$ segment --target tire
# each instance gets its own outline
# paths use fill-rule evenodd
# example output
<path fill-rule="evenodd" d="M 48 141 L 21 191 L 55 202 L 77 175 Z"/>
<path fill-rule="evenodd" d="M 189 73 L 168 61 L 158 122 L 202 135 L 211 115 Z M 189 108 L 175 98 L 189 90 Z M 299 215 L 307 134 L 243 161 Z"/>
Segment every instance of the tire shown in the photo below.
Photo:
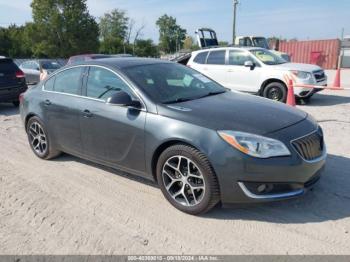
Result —
<path fill-rule="evenodd" d="M 18 101 L 14 101 L 12 102 L 15 107 L 19 107 L 20 102 Z"/>
<path fill-rule="evenodd" d="M 45 127 L 43 121 L 42 123 L 41 119 L 35 116 L 29 119 L 26 127 L 26 131 L 28 139 L 28 141 L 32 150 L 37 157 L 47 160 L 52 159 L 58 156 L 61 152 L 57 150 L 51 145 L 48 134 Z"/>
<path fill-rule="evenodd" d="M 196 149 L 187 145 L 179 144 L 167 148 L 160 156 L 157 163 L 157 180 L 163 194 L 168 201 L 176 208 L 186 213 L 193 215 L 203 214 L 207 212 L 217 205 L 220 200 L 220 195 L 218 182 L 214 171 L 205 155 Z M 187 171 L 189 166 L 190 172 Z M 176 171 L 176 167 L 180 172 Z"/>
<path fill-rule="evenodd" d="M 287 88 L 283 83 L 277 82 L 272 82 L 265 87 L 263 91 L 263 97 L 276 101 L 282 102 L 285 103 L 287 99 Z"/>

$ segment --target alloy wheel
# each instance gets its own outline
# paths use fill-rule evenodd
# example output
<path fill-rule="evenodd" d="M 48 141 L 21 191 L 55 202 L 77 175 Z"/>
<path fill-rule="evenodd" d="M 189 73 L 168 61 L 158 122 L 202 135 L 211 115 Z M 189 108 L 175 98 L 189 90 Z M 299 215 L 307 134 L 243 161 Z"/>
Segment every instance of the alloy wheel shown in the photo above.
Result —
<path fill-rule="evenodd" d="M 178 203 L 185 206 L 191 207 L 199 204 L 202 200 L 205 194 L 205 181 L 201 171 L 195 163 L 188 158 L 183 156 L 173 156 L 166 161 L 163 167 L 162 172 L 162 176 L 165 188 L 168 194 Z"/>
<path fill-rule="evenodd" d="M 31 123 L 31 124 L 28 131 L 30 142 L 33 149 L 36 153 L 40 155 L 44 155 L 46 153 L 47 149 L 47 140 L 46 135 L 42 127 L 39 123 L 35 121 L 36 122 Z"/>

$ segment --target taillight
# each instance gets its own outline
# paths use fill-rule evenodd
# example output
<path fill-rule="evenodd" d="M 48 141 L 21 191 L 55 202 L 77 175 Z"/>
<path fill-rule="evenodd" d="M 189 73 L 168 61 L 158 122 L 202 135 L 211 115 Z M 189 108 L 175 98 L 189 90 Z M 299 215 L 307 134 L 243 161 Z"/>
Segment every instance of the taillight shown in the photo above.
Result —
<path fill-rule="evenodd" d="M 22 103 L 24 99 L 24 93 L 21 93 L 19 96 L 19 101 L 22 105 Z"/>
<path fill-rule="evenodd" d="M 23 71 L 20 70 L 16 72 L 16 78 L 25 78 L 25 75 Z"/>

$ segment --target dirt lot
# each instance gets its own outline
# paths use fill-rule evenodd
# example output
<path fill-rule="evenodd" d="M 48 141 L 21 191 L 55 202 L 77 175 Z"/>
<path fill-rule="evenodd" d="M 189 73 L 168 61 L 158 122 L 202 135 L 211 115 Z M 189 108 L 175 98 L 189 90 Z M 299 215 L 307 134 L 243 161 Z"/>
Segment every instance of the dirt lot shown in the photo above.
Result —
<path fill-rule="evenodd" d="M 249 206 L 226 209 L 217 208 L 212 212 L 202 217 L 195 217 L 183 214 L 169 205 L 155 185 L 100 166 L 66 155 L 52 161 L 43 161 L 36 158 L 30 150 L 16 109 L 9 105 L 0 105 L 0 254 L 183 254 L 350 254 L 350 91 L 328 91 L 315 97 L 310 104 L 300 108 L 312 114 L 324 128 L 329 154 L 326 172 L 317 187 L 302 198 L 289 201 L 256 206 Z"/>

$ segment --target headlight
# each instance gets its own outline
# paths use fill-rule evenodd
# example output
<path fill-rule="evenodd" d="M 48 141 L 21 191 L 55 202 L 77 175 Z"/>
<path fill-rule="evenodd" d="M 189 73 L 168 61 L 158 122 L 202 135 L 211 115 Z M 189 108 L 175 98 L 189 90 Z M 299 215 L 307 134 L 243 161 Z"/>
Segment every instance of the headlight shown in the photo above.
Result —
<path fill-rule="evenodd" d="M 311 73 L 306 72 L 302 71 L 298 71 L 295 70 L 291 71 L 297 78 L 304 80 L 308 80 L 312 77 Z"/>
<path fill-rule="evenodd" d="M 235 148 L 244 153 L 251 156 L 259 158 L 266 158 L 278 156 L 287 156 L 291 154 L 287 147 L 280 141 L 273 139 L 261 136 L 248 133 L 232 131 L 218 131 L 218 133 L 222 139 Z"/>

